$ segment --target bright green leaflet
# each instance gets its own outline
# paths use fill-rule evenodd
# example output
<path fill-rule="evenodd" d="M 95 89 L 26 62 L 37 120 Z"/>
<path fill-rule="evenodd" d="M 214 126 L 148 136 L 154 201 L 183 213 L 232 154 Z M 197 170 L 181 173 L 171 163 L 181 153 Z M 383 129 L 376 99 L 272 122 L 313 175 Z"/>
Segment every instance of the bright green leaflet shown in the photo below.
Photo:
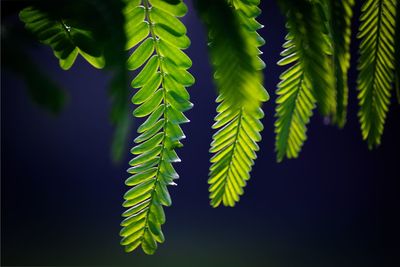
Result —
<path fill-rule="evenodd" d="M 65 70 L 68 70 L 74 63 L 79 53 L 83 57 L 93 66 L 97 68 L 104 68 L 105 62 L 101 49 L 99 49 L 97 43 L 94 38 L 92 32 L 82 28 L 74 22 L 60 18 L 58 19 L 54 19 L 44 12 L 34 7 L 27 7 L 21 11 L 19 15 L 21 20 L 25 23 L 25 27 L 31 32 L 44 44 L 49 45 L 52 49 L 55 55 L 59 60 L 60 67 Z"/>
<path fill-rule="evenodd" d="M 132 82 L 132 87 L 139 89 L 132 99 L 133 103 L 139 105 L 133 113 L 137 118 L 148 117 L 138 129 L 139 136 L 134 140 L 137 144 L 130 152 L 136 156 L 130 162 L 131 167 L 127 171 L 131 175 L 125 182 L 127 186 L 131 187 L 124 196 L 125 201 L 122 205 L 128 209 L 122 214 L 125 218 L 121 224 L 122 228 L 120 233 L 122 237 L 121 244 L 125 246 L 125 251 L 130 252 L 140 246 L 146 254 L 152 254 L 156 251 L 157 242 L 164 243 L 164 236 L 160 226 L 166 221 L 162 205 L 171 206 L 171 200 L 167 186 L 177 184 L 173 181 L 179 177 L 171 164 L 180 160 L 174 149 L 182 146 L 180 140 L 185 137 L 179 125 L 189 121 L 182 113 L 192 107 L 185 87 L 194 84 L 194 79 L 187 70 L 191 65 L 191 60 L 180 50 L 188 47 L 190 42 L 186 35 L 186 28 L 176 17 L 185 15 L 187 11 L 186 5 L 181 2 L 175 5 L 159 0 L 146 0 L 142 1 L 130 1 L 124 11 L 128 19 L 126 26 L 128 49 L 135 47 L 127 63 L 128 68 L 132 70 L 142 68 Z"/>
<path fill-rule="evenodd" d="M 275 147 L 277 152 L 277 160 L 282 161 L 284 157 L 291 158 L 297 157 L 306 138 L 307 124 L 308 124 L 317 100 L 320 107 L 321 113 L 327 115 L 332 111 L 333 104 L 335 100 L 331 93 L 333 86 L 332 71 L 329 63 L 331 62 L 326 52 L 329 46 L 323 34 L 323 21 L 317 9 L 317 5 L 307 1 L 282 1 L 282 7 L 286 14 L 287 20 L 287 27 L 288 33 L 281 54 L 283 58 L 277 64 L 281 66 L 291 65 L 288 69 L 280 75 L 281 81 L 276 92 L 278 96 L 277 100 L 275 129 L 276 137 Z"/>
<path fill-rule="evenodd" d="M 208 179 L 211 203 L 214 208 L 221 204 L 233 207 L 243 193 L 243 188 L 250 177 L 250 172 L 256 156 L 256 152 L 259 148 L 257 144 L 261 139 L 260 131 L 264 128 L 260 121 L 264 115 L 261 109 L 261 104 L 270 98 L 262 85 L 263 77 L 261 70 L 265 67 L 259 56 L 260 52 L 257 48 L 265 42 L 256 31 L 263 26 L 254 19 L 261 12 L 257 5 L 260 1 L 234 1 L 226 2 L 220 1 L 215 2 L 215 13 L 204 19 L 208 27 L 209 33 L 211 59 L 215 71 L 214 76 L 219 94 L 217 100 L 219 104 L 213 128 L 219 130 L 214 134 L 210 152 L 215 154 L 211 159 L 211 165 Z M 224 23 L 218 23 L 219 11 L 224 13 Z"/>
<path fill-rule="evenodd" d="M 360 47 L 360 55 L 358 67 L 359 71 L 357 82 L 359 92 L 358 96 L 360 108 L 358 114 L 361 125 L 362 135 L 363 139 L 366 140 L 370 149 L 380 144 L 387 112 L 389 108 L 392 84 L 394 81 L 394 55 L 396 6 L 397 1 L 393 0 L 367 0 L 362 7 L 362 13 L 360 18 L 361 24 L 359 30 L 358 36 L 361 40 Z"/>

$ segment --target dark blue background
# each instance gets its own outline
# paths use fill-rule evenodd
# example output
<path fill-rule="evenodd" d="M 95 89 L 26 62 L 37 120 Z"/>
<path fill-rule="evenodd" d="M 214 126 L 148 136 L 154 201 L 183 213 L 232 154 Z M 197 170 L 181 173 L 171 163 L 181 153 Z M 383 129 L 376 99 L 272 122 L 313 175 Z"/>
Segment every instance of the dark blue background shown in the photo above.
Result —
<path fill-rule="evenodd" d="M 210 155 L 208 151 L 212 133 L 211 126 L 215 112 L 215 94 L 208 62 L 205 33 L 190 3 L 189 13 L 184 19 L 192 45 L 187 51 L 193 62 L 191 70 L 198 82 L 189 89 L 194 108 L 186 113 L 192 122 L 184 127 L 187 138 L 178 152 L 183 161 L 175 166 L 180 175 L 179 186 L 170 188 L 174 206 L 166 209 L 167 221 L 164 227 L 166 242 L 160 246 L 155 256 L 146 256 L 139 250 L 130 254 L 124 253 L 119 241 L 122 196 L 126 189 L 123 182 L 130 157 L 128 148 L 123 164 L 118 166 L 112 164 L 109 153 L 112 130 L 109 120 L 110 103 L 106 93 L 110 74 L 96 70 L 80 59 L 70 71 L 61 71 L 49 48 L 41 46 L 30 51 L 40 66 L 69 92 L 69 103 L 59 117 L 52 116 L 32 104 L 27 95 L 22 81 L 12 73 L 1 69 L 1 146 L 2 204 L 1 208 L 2 238 L 1 243 L 2 265 L 106 265 L 165 266 L 394 266 L 399 254 L 399 194 L 400 108 L 393 99 L 380 149 L 368 151 L 366 143 L 362 142 L 357 117 L 357 102 L 355 84 L 358 40 L 352 43 L 352 67 L 350 71 L 349 121 L 343 131 L 323 124 L 322 118 L 316 113 L 309 126 L 308 138 L 299 159 L 276 164 L 274 150 L 274 91 L 283 68 L 276 66 L 285 34 L 284 19 L 274 1 L 263 1 L 263 13 L 259 20 L 266 27 L 260 31 L 267 43 L 262 48 L 265 65 L 265 85 L 271 95 L 271 100 L 263 106 L 265 112 L 263 138 L 251 179 L 239 204 L 234 208 L 212 208 L 208 205 L 207 178 Z M 358 11 L 352 28 L 357 28 Z M 132 129 L 130 144 L 136 134 Z"/>

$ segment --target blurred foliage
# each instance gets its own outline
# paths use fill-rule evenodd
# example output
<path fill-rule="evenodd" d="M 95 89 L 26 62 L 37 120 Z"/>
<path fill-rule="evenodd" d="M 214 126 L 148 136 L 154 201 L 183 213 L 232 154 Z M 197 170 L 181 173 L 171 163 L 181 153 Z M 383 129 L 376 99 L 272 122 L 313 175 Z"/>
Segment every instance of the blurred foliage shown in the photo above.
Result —
<path fill-rule="evenodd" d="M 73 65 L 78 54 L 82 55 L 90 64 L 97 68 L 104 68 L 105 62 L 100 46 L 98 46 L 94 37 L 92 31 L 85 29 L 79 22 L 64 18 L 55 18 L 35 7 L 27 7 L 19 13 L 20 20 L 24 22 L 26 29 L 33 33 L 39 41 L 46 45 L 50 46 L 54 52 L 54 55 L 58 58 L 62 69 L 67 70 Z"/>
<path fill-rule="evenodd" d="M 29 95 L 34 102 L 45 109 L 54 114 L 58 114 L 65 105 L 67 98 L 65 91 L 59 86 L 38 67 L 32 60 L 27 51 L 27 44 L 31 43 L 32 41 L 29 37 L 17 28 L 6 25 L 2 25 L 1 36 L 1 42 L 2 66 L 14 72 L 21 77 L 24 81 L 26 83 Z"/>
<path fill-rule="evenodd" d="M 346 120 L 348 100 L 348 82 L 347 75 L 350 64 L 351 21 L 353 14 L 352 10 L 355 3 L 354 0 L 344 0 L 342 1 L 331 0 L 327 1 L 322 1 L 326 18 L 329 37 L 331 44 L 332 63 L 334 74 L 334 85 L 336 92 L 336 112 L 332 112 L 333 122 L 341 128 L 344 127 Z"/>
<path fill-rule="evenodd" d="M 110 118 L 115 127 L 115 132 L 112 144 L 112 157 L 118 163 L 124 154 L 128 135 L 131 128 L 132 121 L 129 115 L 129 101 L 128 76 L 126 66 L 126 59 L 127 55 L 125 49 L 126 38 L 124 29 L 125 19 L 121 11 L 125 4 L 120 1 L 104 0 L 100 1 L 90 0 L 76 0 L 74 1 L 36 1 L 20 2 L 18 6 L 22 9 L 19 15 L 29 33 L 35 37 L 44 44 L 51 47 L 55 56 L 59 59 L 61 68 L 68 70 L 73 64 L 78 54 L 82 55 L 89 63 L 97 68 L 105 68 L 114 74 L 110 82 L 109 91 L 112 105 Z M 30 92 L 41 90 L 41 95 L 33 97 L 37 101 L 46 102 L 46 106 L 50 106 L 60 111 L 63 102 L 62 97 L 55 94 L 54 90 L 42 89 L 37 80 L 42 79 L 41 83 L 54 87 L 53 82 L 46 82 L 47 78 L 42 75 L 36 75 L 31 72 L 37 72 L 40 68 L 33 66 L 31 62 L 27 65 L 14 64 L 13 70 L 24 68 L 24 72 L 18 71 L 26 80 Z M 14 42 L 24 43 L 17 39 L 27 35 L 23 33 L 11 40 L 8 35 L 2 35 L 5 44 Z M 2 51 L 5 56 L 15 53 L 16 45 L 6 45 Z M 23 51 L 19 51 L 17 57 L 22 57 L 28 47 L 24 47 Z M 12 62 L 23 62 L 10 58 Z"/>

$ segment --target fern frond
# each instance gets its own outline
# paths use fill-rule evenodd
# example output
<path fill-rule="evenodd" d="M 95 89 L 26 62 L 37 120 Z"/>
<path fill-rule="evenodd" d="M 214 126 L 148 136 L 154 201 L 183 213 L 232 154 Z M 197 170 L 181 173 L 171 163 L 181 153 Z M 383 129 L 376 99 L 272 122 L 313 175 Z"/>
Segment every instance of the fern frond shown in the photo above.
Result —
<path fill-rule="evenodd" d="M 330 56 L 332 52 L 332 45 L 328 35 L 329 31 L 326 27 L 326 18 L 320 10 L 325 5 L 326 1 L 322 0 L 315 1 L 303 0 L 280 0 L 284 2 L 283 7 L 287 16 L 288 25 L 293 23 L 292 32 L 297 31 L 297 37 L 300 37 L 298 42 L 300 54 L 303 58 L 305 70 L 309 78 L 316 101 L 319 112 L 322 116 L 328 116 L 336 111 L 336 92 L 334 86 L 332 63 Z M 290 8 L 285 7 L 287 3 L 290 4 Z M 304 37 L 299 35 L 304 33 Z"/>
<path fill-rule="evenodd" d="M 263 76 L 261 71 L 264 67 L 264 63 L 259 57 L 260 52 L 258 48 L 265 41 L 255 32 L 263 26 L 254 19 L 261 12 L 257 5 L 258 1 L 222 1 L 199 1 L 199 9 L 209 33 L 209 48 L 214 69 L 214 77 L 219 94 L 217 99 L 218 107 L 213 129 L 220 129 L 213 136 L 210 152 L 215 154 L 211 159 L 211 164 L 209 176 L 211 206 L 216 207 L 221 204 L 233 207 L 243 193 L 243 188 L 250 177 L 250 172 L 259 148 L 257 144 L 261 139 L 260 131 L 264 128 L 260 121 L 264 114 L 261 109 L 261 104 L 270 98 L 262 85 Z M 212 5 L 212 9 L 207 7 Z"/>
<path fill-rule="evenodd" d="M 397 4 L 396 9 L 396 21 L 395 40 L 395 87 L 398 104 L 400 104 L 400 13 L 399 8 L 400 10 L 400 4 Z"/>
<path fill-rule="evenodd" d="M 233 207 L 239 200 L 247 181 L 250 177 L 250 172 L 256 158 L 256 153 L 259 149 L 258 143 L 261 139 L 260 133 L 264 127 L 260 121 L 264 114 L 261 108 L 251 109 L 244 107 L 239 109 L 229 107 L 225 110 L 223 101 L 218 107 L 217 111 L 221 113 L 217 115 L 215 124 L 213 126 L 214 129 L 220 129 L 213 136 L 210 152 L 215 154 L 210 160 L 212 164 L 210 168 L 209 178 L 208 182 L 210 185 L 209 189 L 211 202 L 209 203 L 214 207 L 218 207 L 221 203 L 225 206 L 229 206 Z"/>
<path fill-rule="evenodd" d="M 360 120 L 363 139 L 366 140 L 370 149 L 380 144 L 387 112 L 390 104 L 391 88 L 394 78 L 394 42 L 396 10 L 396 0 L 368 0 L 363 4 L 360 19 L 361 22 L 358 35 L 361 40 L 360 47 L 360 55 L 358 67 L 359 71 L 357 82 L 359 92 L 358 96 L 360 109 L 358 114 Z"/>
<path fill-rule="evenodd" d="M 97 68 L 103 68 L 105 64 L 104 55 L 103 57 L 102 52 L 93 36 L 93 33 L 89 30 L 72 20 L 61 18 L 56 18 L 37 8 L 31 6 L 24 9 L 19 14 L 20 20 L 24 22 L 27 30 L 28 30 L 36 36 L 40 42 L 51 47 L 55 56 L 59 59 L 60 67 L 66 70 L 70 68 L 74 63 L 79 53 L 84 58 L 92 65 Z"/>
<path fill-rule="evenodd" d="M 329 0 L 327 4 L 328 6 L 328 10 L 329 32 L 331 40 L 332 48 L 333 66 L 334 70 L 336 94 L 336 112 L 333 113 L 333 123 L 337 124 L 341 129 L 344 126 L 346 119 L 348 100 L 348 70 L 350 66 L 350 52 L 351 30 L 351 19 L 353 14 L 352 9 L 354 5 L 354 0 L 345 0 L 339 1 L 333 0 Z"/>
<path fill-rule="evenodd" d="M 281 66 L 291 65 L 285 72 L 280 75 L 281 82 L 278 85 L 277 93 L 278 97 L 276 101 L 277 105 L 276 114 L 277 119 L 275 123 L 277 160 L 282 161 L 284 157 L 291 158 L 297 157 L 306 138 L 307 125 L 312 115 L 313 110 L 317 100 L 321 109 L 321 113 L 327 115 L 333 110 L 334 94 L 332 94 L 333 83 L 329 58 L 326 52 L 329 50 L 329 45 L 323 33 L 324 24 L 316 5 L 308 1 L 297 1 L 288 0 L 281 1 L 282 7 L 286 15 L 288 33 L 286 37 L 286 41 L 283 46 L 285 50 L 280 54 L 283 58 L 277 64 Z"/>
<path fill-rule="evenodd" d="M 132 175 L 125 181 L 126 185 L 132 187 L 124 196 L 125 201 L 122 205 L 128 209 L 122 214 L 125 218 L 121 224 L 123 228 L 120 233 L 123 238 L 121 242 L 127 252 L 131 251 L 141 245 L 144 252 L 148 254 L 153 254 L 157 247 L 157 242 L 161 243 L 165 240 L 160 226 L 166 221 L 162 205 L 171 206 L 171 200 L 167 187 L 169 185 L 175 185 L 174 180 L 179 177 L 171 164 L 180 160 L 174 149 L 182 146 L 180 140 L 185 137 L 179 125 L 189 121 L 182 113 L 192 107 L 185 87 L 194 84 L 194 78 L 187 70 L 191 65 L 191 61 L 181 49 L 187 48 L 190 42 L 186 34 L 186 28 L 177 17 L 185 15 L 187 8 L 185 4 L 181 2 L 175 5 L 161 0 L 130 1 L 124 11 L 128 19 L 126 29 L 128 40 L 127 50 L 136 46 L 127 63 L 128 69 L 133 70 L 143 67 L 133 80 L 131 86 L 139 89 L 131 99 L 134 104 L 139 105 L 133 113 L 137 118 L 148 117 L 138 129 L 139 136 L 134 140 L 137 144 L 130 152 L 137 156 L 130 161 L 131 166 L 127 171 Z"/>

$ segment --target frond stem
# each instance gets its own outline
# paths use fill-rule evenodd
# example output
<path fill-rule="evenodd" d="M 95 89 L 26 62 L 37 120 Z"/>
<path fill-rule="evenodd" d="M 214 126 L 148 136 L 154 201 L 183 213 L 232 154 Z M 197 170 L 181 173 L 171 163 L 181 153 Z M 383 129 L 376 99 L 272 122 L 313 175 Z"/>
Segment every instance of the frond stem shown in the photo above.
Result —
<path fill-rule="evenodd" d="M 154 183 L 150 197 L 151 200 L 148 208 L 146 212 L 145 227 L 141 239 L 143 241 L 145 233 L 148 229 L 148 225 L 149 215 L 153 202 L 153 198 L 156 191 L 156 187 L 159 180 L 160 169 L 163 158 L 164 151 L 166 138 L 166 130 L 167 118 L 166 114 L 167 110 L 166 95 L 166 90 L 164 85 L 164 77 L 165 73 L 162 68 L 162 57 L 159 50 L 157 41 L 157 37 L 155 33 L 154 34 L 153 23 L 149 15 L 151 8 L 148 0 L 142 0 L 145 8 L 145 18 L 149 24 L 151 37 L 154 39 L 155 52 L 160 62 L 160 66 L 159 67 L 162 79 L 163 100 L 164 108 L 163 114 L 164 122 L 162 127 L 163 129 L 163 138 L 161 142 L 162 146 L 156 174 L 156 179 Z"/>

